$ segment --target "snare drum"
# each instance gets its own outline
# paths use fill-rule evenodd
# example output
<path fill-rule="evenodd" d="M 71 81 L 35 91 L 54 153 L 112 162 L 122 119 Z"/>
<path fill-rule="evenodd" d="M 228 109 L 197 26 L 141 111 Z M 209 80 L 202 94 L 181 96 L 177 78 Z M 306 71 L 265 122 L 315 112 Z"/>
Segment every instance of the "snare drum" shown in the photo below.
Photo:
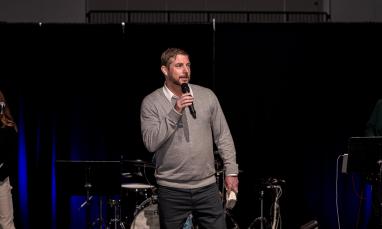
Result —
<path fill-rule="evenodd" d="M 153 194 L 154 186 L 149 184 L 141 183 L 125 183 L 121 185 L 122 192 L 121 190 L 121 206 L 122 216 L 123 220 L 129 224 L 130 224 L 133 218 L 137 208 L 146 200 L 150 198 Z"/>

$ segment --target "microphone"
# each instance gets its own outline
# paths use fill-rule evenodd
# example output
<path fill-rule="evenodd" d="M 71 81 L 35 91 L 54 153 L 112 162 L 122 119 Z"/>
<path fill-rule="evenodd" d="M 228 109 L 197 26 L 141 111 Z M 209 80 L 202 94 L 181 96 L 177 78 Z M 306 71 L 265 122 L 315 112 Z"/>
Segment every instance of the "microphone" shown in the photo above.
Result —
<path fill-rule="evenodd" d="M 190 90 L 189 87 L 187 83 L 183 83 L 182 85 L 181 83 L 181 88 L 183 93 L 187 93 L 191 91 Z M 189 106 L 189 108 L 190 112 L 194 119 L 196 118 L 196 113 L 193 103 Z"/>

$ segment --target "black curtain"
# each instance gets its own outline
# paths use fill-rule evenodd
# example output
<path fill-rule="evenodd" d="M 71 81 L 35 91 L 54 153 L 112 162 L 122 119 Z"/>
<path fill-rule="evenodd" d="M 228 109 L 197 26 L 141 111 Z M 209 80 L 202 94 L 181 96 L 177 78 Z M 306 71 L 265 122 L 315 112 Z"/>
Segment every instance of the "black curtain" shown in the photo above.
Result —
<path fill-rule="evenodd" d="M 16 220 L 19 228 L 50 227 L 69 227 L 69 206 L 58 190 L 54 197 L 54 160 L 117 160 L 121 158 L 151 160 L 151 155 L 144 148 L 140 137 L 139 115 L 140 103 L 144 96 L 164 83 L 160 70 L 160 53 L 168 47 L 182 47 L 190 53 L 192 65 L 192 82 L 212 88 L 219 97 L 236 144 L 238 161 L 241 169 L 239 201 L 232 214 L 241 227 L 246 228 L 260 213 L 259 193 L 264 179 L 275 177 L 285 180 L 280 204 L 283 228 L 295 228 L 312 219 L 317 219 L 323 228 L 335 228 L 337 224 L 335 202 L 335 169 L 337 156 L 346 152 L 346 142 L 349 136 L 361 136 L 375 102 L 381 97 L 378 56 L 381 52 L 379 24 L 216 24 L 216 30 L 209 24 L 179 24 L 175 25 L 157 24 L 138 24 L 122 26 L 118 24 L 100 25 L 74 24 L 4 24 L 0 26 L 1 40 L 3 44 L 1 88 L 7 95 L 16 117 L 23 119 L 28 179 L 27 190 L 28 200 L 22 200 L 16 193 Z M 341 177 L 343 192 L 349 195 L 340 203 L 344 227 L 354 227 L 357 216 L 353 214 L 359 205 L 353 191 L 348 189 L 349 177 Z M 29 224 L 23 223 L 22 201 L 28 201 Z M 266 204 L 267 218 L 272 196 L 266 189 Z M 19 192 L 18 185 L 16 177 L 15 192 Z M 355 203 L 346 207 L 343 202 Z M 55 207 L 59 209 L 57 213 L 51 209 Z"/>

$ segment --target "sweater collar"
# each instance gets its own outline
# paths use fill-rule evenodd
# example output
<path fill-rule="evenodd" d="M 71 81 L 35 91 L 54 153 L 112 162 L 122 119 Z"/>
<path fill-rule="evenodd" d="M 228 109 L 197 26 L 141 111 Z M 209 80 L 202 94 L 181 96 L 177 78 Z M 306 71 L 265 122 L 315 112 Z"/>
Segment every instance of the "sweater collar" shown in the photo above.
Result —
<path fill-rule="evenodd" d="M 171 92 L 165 84 L 164 83 L 163 90 L 163 91 L 167 99 L 171 102 L 171 99 L 173 96 L 178 97 L 173 93 Z M 193 93 L 191 85 L 189 83 L 190 92 L 193 97 Z"/>

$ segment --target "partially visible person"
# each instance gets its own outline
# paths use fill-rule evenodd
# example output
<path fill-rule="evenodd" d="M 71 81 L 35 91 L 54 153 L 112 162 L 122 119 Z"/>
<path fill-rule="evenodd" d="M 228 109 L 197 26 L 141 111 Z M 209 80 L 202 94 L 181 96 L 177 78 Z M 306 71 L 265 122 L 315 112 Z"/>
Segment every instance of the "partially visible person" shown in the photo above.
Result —
<path fill-rule="evenodd" d="M 382 99 L 381 99 L 379 100 L 378 100 L 371 114 L 366 126 L 366 131 L 365 135 L 368 136 L 382 136 Z"/>
<path fill-rule="evenodd" d="M 169 48 L 161 54 L 161 70 L 165 78 L 163 87 L 157 89 L 143 99 L 141 106 L 141 131 L 144 144 L 149 151 L 155 153 L 155 160 L 156 168 L 155 175 L 158 186 L 158 206 L 161 229 L 180 229 L 188 226 L 190 213 L 198 226 L 202 228 L 215 229 L 226 229 L 224 206 L 216 180 L 216 174 L 214 156 L 214 142 L 224 163 L 225 176 L 225 187 L 228 192 L 238 192 L 238 166 L 236 162 L 236 152 L 232 136 L 218 99 L 211 89 L 189 83 L 191 76 L 191 62 L 186 51 L 176 48 Z"/>
<path fill-rule="evenodd" d="M 0 229 L 15 229 L 14 220 L 14 215 L 12 193 L 12 188 L 10 180 L 11 170 L 12 164 L 11 160 L 12 156 L 17 153 L 17 127 L 15 122 L 11 114 L 10 109 L 2 92 L 0 90 Z"/>
<path fill-rule="evenodd" d="M 379 174 L 371 178 L 372 179 L 371 183 L 372 187 L 372 206 L 371 217 L 367 227 L 370 229 L 382 229 L 382 183 L 381 176 L 382 174 Z M 379 99 L 374 107 L 374 108 L 366 125 L 365 136 L 382 136 L 382 99 Z"/>

